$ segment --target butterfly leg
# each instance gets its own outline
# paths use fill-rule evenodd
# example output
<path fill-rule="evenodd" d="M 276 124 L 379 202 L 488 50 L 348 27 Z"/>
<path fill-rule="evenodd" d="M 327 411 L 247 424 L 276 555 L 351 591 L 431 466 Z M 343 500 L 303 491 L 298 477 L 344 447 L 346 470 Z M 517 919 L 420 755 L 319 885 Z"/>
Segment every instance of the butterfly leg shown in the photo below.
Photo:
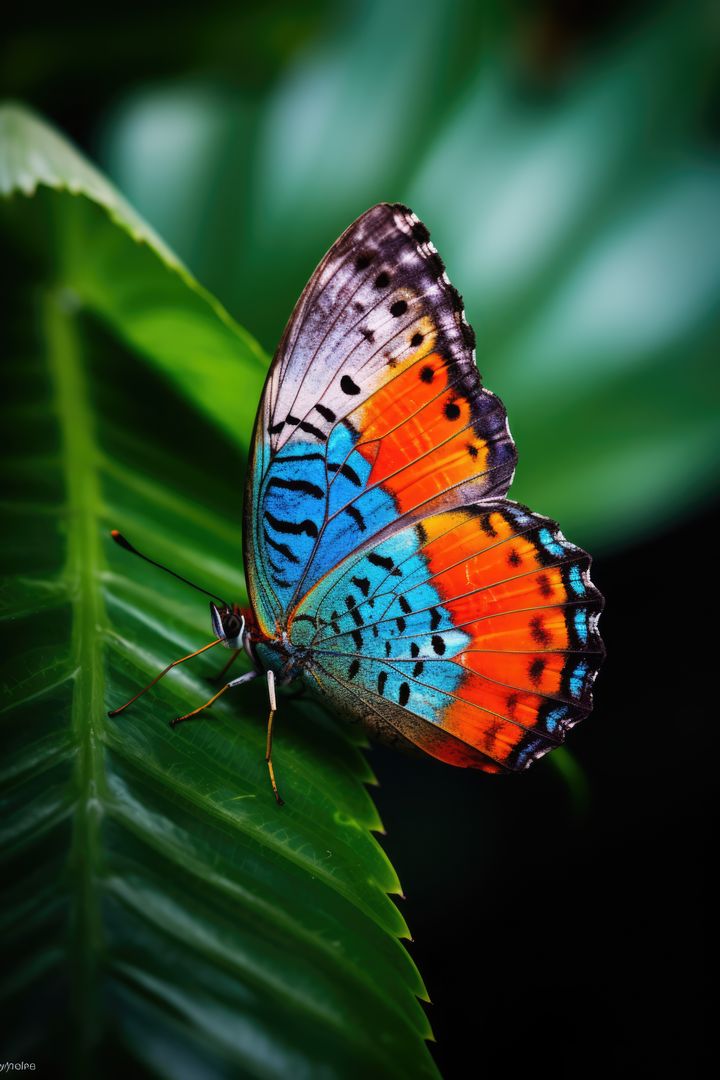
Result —
<path fill-rule="evenodd" d="M 231 656 L 218 674 L 213 676 L 208 677 L 207 681 L 211 683 L 216 683 L 220 682 L 237 659 L 239 655 L 243 652 L 243 649 L 237 649 L 232 651 Z"/>
<path fill-rule="evenodd" d="M 170 721 L 170 726 L 174 728 L 180 723 L 189 719 L 197 715 L 207 709 L 221 696 L 228 690 L 234 687 L 250 681 L 258 676 L 259 672 L 252 670 L 235 679 L 228 682 L 214 695 L 205 703 L 187 714 L 177 717 Z"/>
<path fill-rule="evenodd" d="M 191 653 L 174 661 L 169 664 L 143 688 L 139 691 L 125 703 L 117 708 L 108 712 L 108 717 L 114 717 L 121 713 L 161 679 L 171 670 L 175 667 L 200 654 L 220 643 L 219 638 Z"/>
<path fill-rule="evenodd" d="M 266 759 L 268 767 L 270 779 L 274 794 L 278 805 L 283 805 L 284 801 L 280 796 L 276 782 L 272 760 L 272 742 L 273 722 L 274 716 L 277 710 L 277 704 L 275 688 L 275 678 L 274 673 L 270 668 L 267 672 L 267 681 L 270 709 L 267 730 Z"/>

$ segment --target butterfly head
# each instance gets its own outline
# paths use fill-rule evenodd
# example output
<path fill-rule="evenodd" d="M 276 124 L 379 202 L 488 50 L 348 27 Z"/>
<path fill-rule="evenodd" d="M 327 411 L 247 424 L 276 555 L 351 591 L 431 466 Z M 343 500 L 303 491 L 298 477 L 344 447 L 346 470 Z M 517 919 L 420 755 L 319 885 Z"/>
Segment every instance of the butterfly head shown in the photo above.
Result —
<path fill-rule="evenodd" d="M 217 638 L 221 640 L 223 645 L 230 649 L 240 649 L 245 647 L 246 631 L 246 620 L 237 604 L 219 606 L 211 601 L 210 606 L 212 628 Z"/>

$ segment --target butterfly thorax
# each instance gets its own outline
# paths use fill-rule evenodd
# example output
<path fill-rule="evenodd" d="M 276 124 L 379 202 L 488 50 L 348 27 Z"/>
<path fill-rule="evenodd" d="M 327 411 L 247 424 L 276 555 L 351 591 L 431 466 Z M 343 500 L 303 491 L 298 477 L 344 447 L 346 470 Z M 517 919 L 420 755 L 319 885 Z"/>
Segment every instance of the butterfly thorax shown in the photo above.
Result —
<path fill-rule="evenodd" d="M 307 672 L 311 664 L 312 649 L 305 646 L 296 646 L 290 640 L 285 631 L 279 636 L 272 639 L 265 639 L 253 643 L 253 648 L 264 670 L 273 670 L 278 677 L 278 682 L 285 683 L 290 682 L 302 676 L 303 672 Z"/>

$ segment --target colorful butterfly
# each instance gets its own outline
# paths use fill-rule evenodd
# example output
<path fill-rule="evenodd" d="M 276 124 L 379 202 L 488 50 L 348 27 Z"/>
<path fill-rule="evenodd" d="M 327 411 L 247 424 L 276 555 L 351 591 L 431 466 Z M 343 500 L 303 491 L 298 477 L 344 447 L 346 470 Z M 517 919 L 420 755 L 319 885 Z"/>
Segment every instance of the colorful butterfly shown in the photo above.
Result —
<path fill-rule="evenodd" d="M 591 688 L 605 651 L 596 627 L 603 601 L 589 577 L 590 557 L 565 539 L 555 523 L 506 498 L 517 457 L 502 401 L 482 386 L 474 358 L 475 337 L 425 226 L 403 205 L 380 204 L 367 211 L 340 237 L 316 269 L 293 312 L 267 376 L 255 426 L 244 512 L 244 557 L 251 609 L 211 603 L 214 642 L 250 656 L 254 670 L 226 683 L 210 701 L 173 723 L 198 714 L 228 689 L 264 673 L 270 697 L 267 758 L 273 790 L 280 803 L 270 755 L 276 684 L 299 679 L 324 696 L 332 710 L 362 721 L 373 735 L 402 748 L 417 748 L 450 764 L 497 773 L 520 770 L 562 742 L 567 731 L 592 710 Z"/>

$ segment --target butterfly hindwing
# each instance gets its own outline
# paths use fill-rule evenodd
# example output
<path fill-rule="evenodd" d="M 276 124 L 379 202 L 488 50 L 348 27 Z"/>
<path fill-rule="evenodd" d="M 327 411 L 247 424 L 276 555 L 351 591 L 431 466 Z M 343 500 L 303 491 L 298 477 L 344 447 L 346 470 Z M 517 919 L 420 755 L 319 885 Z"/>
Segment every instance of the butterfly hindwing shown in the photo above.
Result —
<path fill-rule="evenodd" d="M 591 687 L 604 653 L 596 624 L 603 601 L 589 579 L 590 556 L 565 540 L 555 523 L 509 501 L 500 500 L 436 514 L 400 530 L 377 545 L 347 559 L 303 599 L 290 630 L 297 647 L 312 647 L 312 673 L 322 689 L 380 733 L 408 742 L 445 761 L 492 771 L 520 770 L 562 741 L 566 731 L 591 710 Z"/>
<path fill-rule="evenodd" d="M 302 597 L 347 557 L 439 509 L 450 509 L 505 495 L 517 459 L 501 401 L 481 386 L 474 359 L 474 336 L 464 317 L 460 296 L 450 284 L 424 226 L 405 206 L 382 204 L 368 211 L 346 231 L 319 265 L 295 308 L 269 373 L 258 414 L 246 507 L 246 563 L 251 600 L 262 629 L 268 634 L 283 628 Z"/>

